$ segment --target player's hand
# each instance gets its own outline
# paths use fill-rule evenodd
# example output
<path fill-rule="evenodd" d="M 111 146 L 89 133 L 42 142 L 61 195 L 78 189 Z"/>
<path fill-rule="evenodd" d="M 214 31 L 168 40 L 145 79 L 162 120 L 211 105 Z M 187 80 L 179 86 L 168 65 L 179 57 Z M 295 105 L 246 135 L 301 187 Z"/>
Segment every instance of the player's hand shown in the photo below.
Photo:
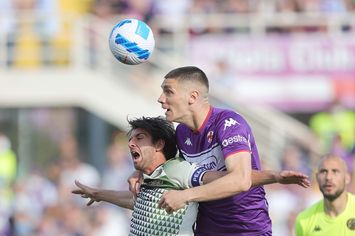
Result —
<path fill-rule="evenodd" d="M 165 209 L 168 214 L 170 214 L 177 210 L 182 208 L 189 203 L 185 200 L 186 195 L 185 197 L 184 191 L 170 190 L 171 191 L 166 191 L 163 195 L 158 204 L 158 208 Z"/>
<path fill-rule="evenodd" d="M 90 198 L 89 203 L 88 201 L 87 206 L 89 206 L 95 202 L 100 202 L 100 200 L 97 196 L 97 194 L 98 190 L 87 186 L 81 183 L 77 180 L 75 180 L 75 185 L 79 188 L 72 191 L 73 194 L 76 194 L 81 195 L 82 198 Z"/>
<path fill-rule="evenodd" d="M 311 184 L 308 178 L 308 176 L 302 173 L 294 171 L 286 170 L 284 170 L 279 172 L 276 178 L 278 183 L 283 184 L 296 184 L 301 186 L 305 188 L 310 187 Z"/>
<path fill-rule="evenodd" d="M 137 170 L 129 177 L 127 181 L 128 181 L 129 187 L 129 191 L 133 193 L 135 199 L 137 196 L 137 195 L 140 191 L 140 186 L 143 180 L 143 176 L 142 172 Z"/>

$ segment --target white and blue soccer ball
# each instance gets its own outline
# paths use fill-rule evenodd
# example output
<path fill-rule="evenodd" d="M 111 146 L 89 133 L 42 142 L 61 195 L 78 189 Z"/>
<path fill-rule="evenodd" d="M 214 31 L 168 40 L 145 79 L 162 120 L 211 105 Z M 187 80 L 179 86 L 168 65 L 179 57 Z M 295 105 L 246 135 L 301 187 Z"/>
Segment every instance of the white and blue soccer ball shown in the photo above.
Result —
<path fill-rule="evenodd" d="M 124 19 L 118 23 L 114 26 L 109 37 L 109 46 L 111 51 L 115 57 L 121 62 L 125 64 L 132 65 L 139 64 L 149 59 L 153 52 L 155 46 L 155 42 L 153 33 L 151 29 L 145 22 L 135 19 Z"/>

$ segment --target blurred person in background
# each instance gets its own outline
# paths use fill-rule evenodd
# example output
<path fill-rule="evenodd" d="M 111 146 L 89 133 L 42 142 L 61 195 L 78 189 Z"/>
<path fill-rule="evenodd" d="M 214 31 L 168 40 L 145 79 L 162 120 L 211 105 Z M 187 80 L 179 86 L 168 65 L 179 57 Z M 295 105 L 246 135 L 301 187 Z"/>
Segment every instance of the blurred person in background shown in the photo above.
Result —
<path fill-rule="evenodd" d="M 346 163 L 348 167 L 351 174 L 354 175 L 355 156 L 352 151 L 355 150 L 355 112 L 352 110 L 345 107 L 339 100 L 335 99 L 330 104 L 327 110 L 319 112 L 315 114 L 310 118 L 309 125 L 315 134 L 319 137 L 321 144 L 321 148 L 323 153 L 328 153 L 333 154 L 342 158 Z M 349 188 L 355 189 L 352 185 Z"/>
<path fill-rule="evenodd" d="M 125 0 L 95 0 L 92 9 L 95 15 L 99 16 L 102 19 L 112 20 L 115 16 L 122 15 L 128 16 L 131 18 L 136 18 L 146 22 L 148 22 L 151 17 L 153 13 L 154 7 L 154 0 L 129 0 L 131 1 Z"/>
<path fill-rule="evenodd" d="M 58 141 L 59 150 L 59 154 L 49 166 L 45 176 L 38 171 L 32 171 L 25 178 L 17 179 L 15 187 L 16 194 L 15 221 L 15 227 L 17 235 L 69 235 L 85 235 L 89 236 L 93 235 L 128 235 L 126 223 L 129 221 L 127 215 L 123 213 L 118 214 L 117 209 L 113 210 L 106 207 L 97 207 L 86 210 L 82 209 L 84 205 L 79 197 L 71 194 L 72 186 L 72 181 L 68 187 L 68 182 L 77 179 L 83 180 L 84 179 L 94 186 L 99 186 L 101 177 L 95 167 L 81 159 L 81 156 L 77 140 L 73 135 L 68 135 Z"/>
<path fill-rule="evenodd" d="M 41 60 L 42 64 L 47 66 L 52 65 L 54 61 L 53 54 L 55 53 L 53 47 L 53 40 L 57 35 L 60 29 L 59 8 L 59 0 L 33 0 L 33 14 L 36 16 L 34 24 L 34 31 L 39 39 L 41 48 L 40 52 Z"/>
<path fill-rule="evenodd" d="M 186 14 L 189 10 L 191 6 L 191 4 L 195 1 L 189 0 L 172 0 L 168 1 L 164 0 L 153 0 L 154 10 L 154 14 L 157 15 L 161 15 L 170 16 L 164 18 L 164 24 L 167 26 L 159 33 L 171 33 L 173 29 L 176 29 L 180 27 L 184 24 L 184 18 Z"/>
<path fill-rule="evenodd" d="M 288 225 L 288 218 L 293 214 L 295 210 L 302 210 L 298 207 L 302 206 L 304 194 L 300 194 L 300 191 L 295 186 L 289 185 L 284 185 L 273 184 L 264 186 L 266 191 L 269 208 L 270 216 L 272 220 L 272 229 L 273 235 L 278 236 L 291 236 L 293 231 L 293 227 L 289 228 Z"/>
<path fill-rule="evenodd" d="M 81 154 L 80 154 L 77 141 L 75 137 L 71 135 L 68 135 L 61 141 L 60 146 L 60 152 L 59 159 L 61 167 L 61 172 L 59 178 L 59 183 L 61 187 L 68 188 L 72 188 L 72 183 L 76 180 L 85 180 L 89 184 L 94 186 L 98 186 L 100 184 L 101 178 L 99 173 L 97 169 L 92 165 L 81 160 Z"/>
<path fill-rule="evenodd" d="M 15 154 L 11 148 L 11 143 L 9 139 L 5 134 L 0 132 L 0 207 L 0 235 L 10 235 L 11 230 L 12 230 L 10 222 L 14 200 L 13 185 L 15 181 L 17 174 L 17 158 Z"/>
<path fill-rule="evenodd" d="M 77 17 L 82 16 L 83 16 L 89 13 L 93 10 L 93 5 L 94 7 L 95 0 L 74 0 L 76 1 L 68 0 L 57 0 L 59 4 L 58 3 L 60 11 L 60 12 L 68 17 L 68 16 L 74 19 Z"/>
<path fill-rule="evenodd" d="M 58 31 L 60 26 L 58 15 L 58 4 L 57 0 L 10 0 L 5 6 L 12 12 L 7 14 L 11 23 L 11 30 L 8 30 L 7 34 L 8 65 L 13 66 L 31 68 L 42 64 L 47 65 L 51 64 L 53 59 L 52 42 Z"/>
<path fill-rule="evenodd" d="M 237 77 L 235 73 L 232 68 L 233 68 L 231 64 L 226 60 L 223 58 L 218 58 L 214 64 L 214 65 L 211 71 L 211 75 L 210 84 L 218 91 L 224 91 L 225 88 L 229 88 L 234 85 L 238 83 Z"/>
<path fill-rule="evenodd" d="M 134 169 L 134 165 L 130 162 L 128 157 L 130 156 L 128 147 L 127 146 L 127 136 L 123 133 L 115 133 L 111 142 L 107 149 L 107 161 L 105 170 L 103 172 L 102 182 L 101 186 L 108 189 L 125 190 L 127 189 L 127 179 L 130 175 Z"/>
<path fill-rule="evenodd" d="M 1 15 L 0 32 L 1 38 L 4 37 L 2 40 L 5 39 L 6 41 L 6 57 L 7 55 L 6 62 L 7 66 L 9 66 L 13 63 L 14 57 L 13 53 L 14 43 L 13 37 L 16 30 L 16 26 L 15 9 L 13 2 L 14 1 L 6 0 L 0 0 L 0 17 Z"/>
<path fill-rule="evenodd" d="M 341 157 L 334 155 L 326 155 L 320 162 L 317 171 L 316 176 L 320 191 L 321 191 L 324 198 L 299 214 L 297 217 L 295 225 L 296 232 L 296 236 L 328 235 L 351 236 L 355 235 L 355 195 L 354 195 L 346 190 L 346 186 L 350 183 L 351 178 L 345 161 Z"/>
<path fill-rule="evenodd" d="M 341 145 L 343 149 L 349 152 L 355 145 L 355 112 L 345 107 L 336 99 L 332 101 L 327 110 L 319 112 L 315 114 L 310 118 L 309 125 L 310 127 L 321 140 L 323 152 L 330 153 L 333 146 L 332 144 Z M 339 146 L 336 147 L 339 148 Z"/>
<path fill-rule="evenodd" d="M 189 28 L 189 32 L 192 37 L 202 35 L 208 33 L 210 33 L 214 31 L 213 27 L 212 26 L 203 24 L 204 19 L 197 16 L 200 15 L 216 13 L 219 11 L 219 5 L 216 1 L 212 0 L 193 0 L 195 1 L 190 1 L 187 9 L 187 13 L 191 15 L 196 17 L 191 18 L 192 22 L 191 26 Z M 220 3 L 222 2 L 221 0 Z"/>
<path fill-rule="evenodd" d="M 14 215 L 15 235 L 22 236 L 32 235 L 36 235 L 38 230 L 38 226 L 42 219 L 46 209 L 51 208 L 57 205 L 59 201 L 58 191 L 55 185 L 46 178 L 40 171 L 36 170 L 32 170 L 28 175 L 17 180 L 15 186 L 14 211 Z"/>
<path fill-rule="evenodd" d="M 113 189 L 119 191 L 127 190 L 127 179 L 135 168 L 130 160 L 130 154 L 127 145 L 128 138 L 124 132 L 117 132 L 113 134 L 113 138 L 110 144 L 107 149 L 106 158 L 106 168 L 104 169 L 101 184 L 101 188 L 106 189 Z M 128 235 L 129 231 L 129 220 L 131 217 L 131 211 L 123 208 L 119 208 L 114 205 L 110 204 L 106 204 L 101 208 L 100 213 L 96 215 L 101 218 L 100 222 L 107 222 L 112 223 L 112 227 L 110 227 L 110 232 L 102 233 L 96 235 Z M 113 227 L 121 232 L 114 234 Z M 103 231 L 105 227 L 102 227 L 101 230 Z"/>
<path fill-rule="evenodd" d="M 283 153 L 281 157 L 281 169 L 288 169 L 301 172 L 307 174 L 309 177 L 312 173 L 310 172 L 312 171 L 310 168 L 311 162 L 310 157 L 300 146 L 295 143 L 289 143 L 285 148 Z"/>
<path fill-rule="evenodd" d="M 294 235 L 294 222 L 296 214 L 304 208 L 309 206 L 309 200 L 313 203 L 321 197 L 317 190 L 311 193 L 310 190 L 314 187 L 313 183 L 309 189 L 298 188 L 293 185 L 280 185 L 274 184 L 272 185 L 266 185 L 265 189 L 269 206 L 269 210 L 272 221 L 272 227 L 273 235 L 278 236 L 290 236 Z M 286 147 L 280 158 L 280 165 L 281 169 L 288 169 L 305 173 L 309 176 L 311 175 L 309 156 L 303 150 L 296 142 L 290 142 Z M 264 168 L 269 169 L 267 162 L 263 161 L 262 163 Z"/>
<path fill-rule="evenodd" d="M 353 148 L 349 151 L 350 150 L 346 148 L 343 143 L 340 135 L 339 134 L 335 134 L 331 143 L 331 146 L 329 152 L 342 158 L 343 158 L 347 165 L 349 169 L 349 171 L 352 175 L 354 173 L 355 157 L 354 153 L 355 147 L 355 142 Z"/>
<path fill-rule="evenodd" d="M 70 205 L 83 206 L 82 201 L 81 203 L 80 198 L 71 194 L 70 193 L 72 189 L 72 183 L 76 180 L 82 181 L 84 180 L 92 186 L 98 187 L 101 182 L 101 177 L 97 169 L 92 165 L 82 160 L 81 154 L 79 150 L 77 139 L 72 135 L 68 135 L 62 139 L 59 145 L 60 150 L 59 157 L 58 189 L 59 193 L 59 197 L 61 204 L 66 205 Z"/>

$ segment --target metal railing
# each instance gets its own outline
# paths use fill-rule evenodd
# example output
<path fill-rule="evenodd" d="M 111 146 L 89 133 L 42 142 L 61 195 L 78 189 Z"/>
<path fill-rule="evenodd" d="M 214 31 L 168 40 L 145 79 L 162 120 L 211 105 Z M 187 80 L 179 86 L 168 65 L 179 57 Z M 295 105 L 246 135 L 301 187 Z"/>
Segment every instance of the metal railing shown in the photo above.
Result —
<path fill-rule="evenodd" d="M 265 14 L 233 15 L 210 14 L 204 15 L 185 15 L 173 29 L 169 23 L 169 16 L 156 15 L 150 23 L 154 28 L 157 45 L 154 53 L 149 62 L 138 66 L 125 66 L 114 60 L 108 48 L 108 36 L 112 26 L 125 16 L 116 16 L 107 21 L 91 15 L 75 20 L 65 17 L 59 18 L 59 27 L 57 33 L 49 37 L 43 37 L 35 32 L 31 27 L 17 28 L 10 34 L 0 33 L 0 81 L 6 78 L 6 73 L 30 68 L 41 69 L 52 68 L 71 71 L 76 70 L 92 70 L 101 75 L 102 79 L 108 79 L 118 81 L 118 86 L 126 85 L 130 88 L 139 89 L 143 96 L 148 96 L 155 101 L 162 76 L 170 69 L 184 64 L 183 48 L 189 43 L 191 35 L 191 29 L 207 29 L 205 33 L 212 34 L 247 34 L 253 37 L 266 37 L 276 28 L 283 30 L 289 34 L 310 34 L 307 30 L 311 27 L 316 33 L 334 36 L 354 33 L 355 19 L 355 14 L 337 14 L 327 15 L 318 13 L 306 14 L 297 14 L 291 13 L 269 15 Z M 226 94 L 220 91 L 215 91 L 211 94 L 212 102 L 230 107 L 242 113 L 250 121 L 262 150 L 267 159 L 272 160 L 280 154 L 287 143 L 294 141 L 301 144 L 311 152 L 317 154 L 318 150 L 316 145 L 310 145 L 314 138 L 310 130 L 303 124 L 277 111 L 273 111 L 271 108 L 255 109 L 234 102 L 232 98 L 226 100 Z M 17 25 L 35 24 L 38 15 L 25 14 L 15 18 Z M 4 16 L 0 16 L 0 25 L 4 20 Z M 299 28 L 305 28 L 304 32 L 300 32 Z M 67 76 L 71 76 L 69 71 Z"/>
<path fill-rule="evenodd" d="M 5 29 L 0 30 L 0 45 L 1 49 L 0 60 L 0 68 L 6 68 L 14 64 L 13 68 L 47 66 L 49 65 L 79 67 L 84 63 L 96 66 L 106 66 L 110 60 L 98 60 L 96 55 L 110 57 L 107 45 L 107 38 L 112 26 L 120 20 L 129 16 L 115 16 L 108 20 L 101 19 L 93 15 L 89 15 L 81 18 L 75 18 L 71 16 L 65 16 L 57 17 L 53 29 L 42 29 L 41 23 L 46 22 L 46 17 L 27 12 L 23 12 L 11 20 L 7 20 L 7 15 L 0 15 L 0 23 L 4 25 L 7 21 L 12 23 Z M 181 62 L 184 52 L 183 48 L 188 45 L 192 30 L 198 29 L 206 34 L 226 34 L 233 35 L 246 34 L 252 37 L 266 37 L 277 29 L 284 34 L 303 34 L 318 33 L 333 36 L 348 34 L 354 34 L 355 20 L 355 13 L 341 14 L 324 14 L 315 12 L 313 13 L 300 13 L 248 14 L 239 15 L 231 14 L 202 14 L 186 15 L 179 20 L 180 24 L 171 25 L 170 16 L 162 15 L 155 15 L 149 23 L 154 29 L 157 43 L 154 55 L 149 62 L 156 67 L 167 68 Z"/>

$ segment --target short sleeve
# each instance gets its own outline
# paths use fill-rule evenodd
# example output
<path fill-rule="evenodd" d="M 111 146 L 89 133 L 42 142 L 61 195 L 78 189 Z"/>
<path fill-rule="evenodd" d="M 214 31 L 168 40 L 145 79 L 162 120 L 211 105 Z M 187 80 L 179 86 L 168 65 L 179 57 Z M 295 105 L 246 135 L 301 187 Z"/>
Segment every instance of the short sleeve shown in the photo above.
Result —
<path fill-rule="evenodd" d="M 249 126 L 245 120 L 241 116 L 234 112 L 230 111 L 229 112 L 225 112 L 221 114 L 217 121 L 217 132 L 218 142 L 221 146 L 224 157 L 228 156 L 235 153 L 244 151 L 251 152 L 251 148 L 250 141 L 252 134 Z"/>
<path fill-rule="evenodd" d="M 176 158 L 172 160 L 170 160 L 164 164 L 164 170 L 166 174 L 172 181 L 176 183 L 183 189 L 189 188 L 202 185 L 203 183 L 202 179 L 204 175 L 208 170 L 205 167 L 197 165 L 196 163 L 191 163 L 184 160 L 180 158 Z"/>

